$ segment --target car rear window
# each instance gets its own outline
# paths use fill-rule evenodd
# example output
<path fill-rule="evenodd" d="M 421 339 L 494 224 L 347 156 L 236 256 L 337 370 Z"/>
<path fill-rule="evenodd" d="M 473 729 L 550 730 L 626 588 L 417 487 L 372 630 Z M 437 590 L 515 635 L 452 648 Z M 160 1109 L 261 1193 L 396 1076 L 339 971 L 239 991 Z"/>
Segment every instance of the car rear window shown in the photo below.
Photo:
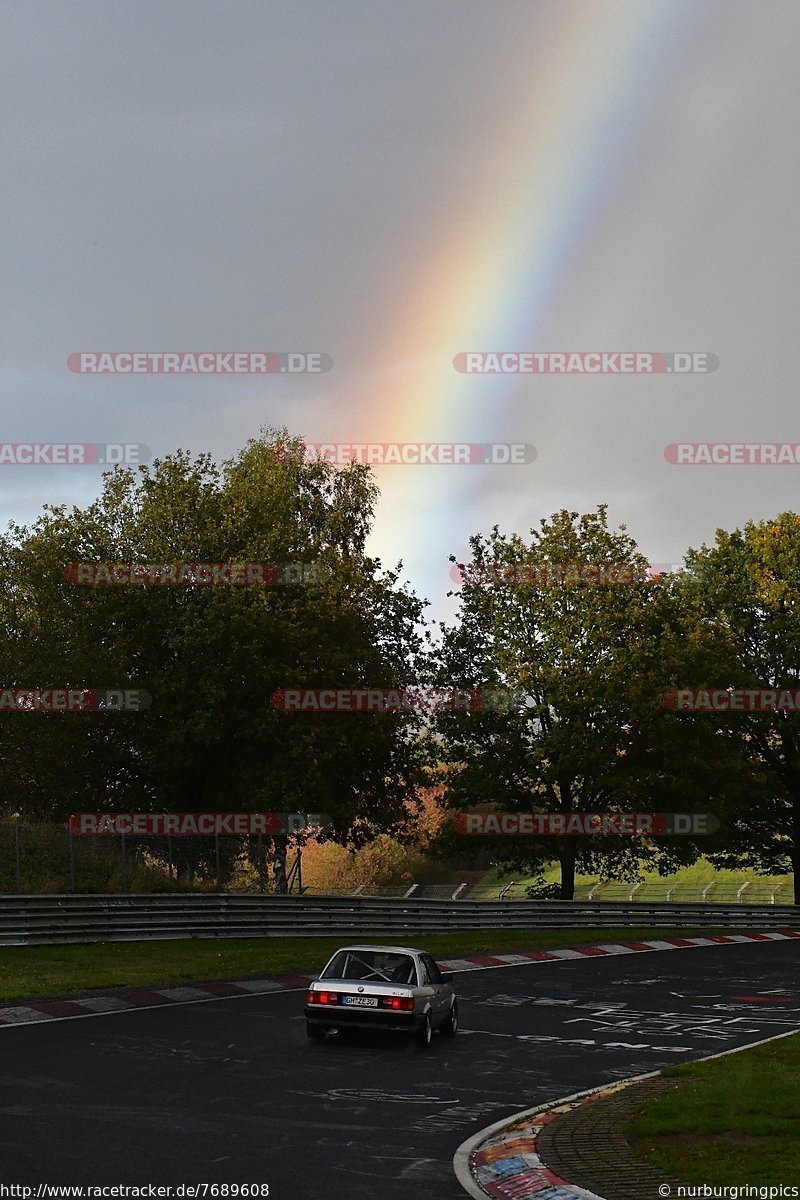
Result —
<path fill-rule="evenodd" d="M 344 950 L 337 953 L 322 973 L 321 979 L 357 980 L 383 984 L 392 983 L 403 985 L 415 983 L 416 979 L 414 960 L 408 955 L 375 951 L 362 951 Z"/>

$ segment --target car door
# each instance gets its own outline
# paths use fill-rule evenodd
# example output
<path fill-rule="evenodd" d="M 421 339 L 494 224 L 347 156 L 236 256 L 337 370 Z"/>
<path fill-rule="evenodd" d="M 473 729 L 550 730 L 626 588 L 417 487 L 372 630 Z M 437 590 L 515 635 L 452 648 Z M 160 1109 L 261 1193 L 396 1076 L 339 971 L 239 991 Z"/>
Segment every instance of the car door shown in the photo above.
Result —
<path fill-rule="evenodd" d="M 433 994 L 431 1000 L 433 1013 L 432 1017 L 434 1024 L 441 1024 L 445 1019 L 450 1008 L 451 998 L 449 985 L 444 984 L 438 966 L 431 956 L 424 953 L 421 957 L 421 964 L 423 972 L 423 982 L 432 988 Z"/>

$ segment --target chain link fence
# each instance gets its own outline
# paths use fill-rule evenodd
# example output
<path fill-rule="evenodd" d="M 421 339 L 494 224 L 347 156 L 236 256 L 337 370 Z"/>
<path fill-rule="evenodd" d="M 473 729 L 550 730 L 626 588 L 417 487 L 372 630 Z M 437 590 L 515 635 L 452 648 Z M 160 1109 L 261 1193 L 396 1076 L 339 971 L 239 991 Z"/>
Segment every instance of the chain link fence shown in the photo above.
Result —
<path fill-rule="evenodd" d="M 139 893 L 143 894 L 203 892 L 254 895 L 278 894 L 339 895 L 452 900 L 527 900 L 529 881 L 482 883 L 483 871 L 455 871 L 447 882 L 419 882 L 380 886 L 310 887 L 303 881 L 302 850 L 292 843 L 266 835 L 234 837 L 225 835 L 143 836 L 70 833 L 66 825 L 28 821 L 22 817 L 0 818 L 0 896 Z M 577 885 L 574 901 L 611 901 L 619 903 L 688 903 L 752 905 L 792 905 L 795 896 L 791 874 L 778 879 L 721 878 L 702 887 L 680 884 L 666 880 L 634 885 L 611 881 Z M 554 899 L 556 888 L 548 896 L 535 897 Z"/>
<path fill-rule="evenodd" d="M 293 842 L 267 835 L 239 836 L 214 835 L 148 836 L 73 833 L 63 824 L 33 822 L 20 817 L 0 818 L 0 895 L 141 894 L 203 892 L 253 895 L 278 894 L 356 895 L 399 897 L 412 894 L 447 899 L 464 890 L 463 873 L 451 883 L 310 887 L 303 881 L 302 850 Z M 495 899 L 499 888 L 490 889 Z"/>
<path fill-rule="evenodd" d="M 276 853 L 276 841 L 267 836 L 234 837 L 228 836 L 135 837 L 122 835 L 79 835 L 70 833 L 65 825 L 32 822 L 13 817 L 0 820 L 0 894 L 144 893 L 198 891 L 264 894 L 269 892 L 298 890 L 302 886 L 301 863 L 295 850 L 287 872 L 284 856 Z"/>

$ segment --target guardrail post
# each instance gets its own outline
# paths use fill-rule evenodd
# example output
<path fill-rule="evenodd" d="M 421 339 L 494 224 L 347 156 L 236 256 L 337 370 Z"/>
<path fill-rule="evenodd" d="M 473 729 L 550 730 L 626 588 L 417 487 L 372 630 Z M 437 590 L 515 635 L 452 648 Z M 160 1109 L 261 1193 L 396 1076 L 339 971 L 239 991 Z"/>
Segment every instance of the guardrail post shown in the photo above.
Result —
<path fill-rule="evenodd" d="M 587 900 L 592 900 L 596 892 L 602 887 L 605 882 L 606 881 L 602 880 L 595 885 L 591 888 L 588 894 Z"/>
<path fill-rule="evenodd" d="M 512 881 L 502 888 L 499 894 L 498 899 L 503 900 L 508 892 L 514 885 L 516 881 Z"/>
<path fill-rule="evenodd" d="M 738 890 L 736 896 L 737 901 L 741 903 L 742 902 L 741 898 L 745 890 L 750 886 L 752 881 L 746 881 Z"/>
<path fill-rule="evenodd" d="M 632 901 L 635 894 L 639 889 L 643 886 L 644 880 L 642 880 L 633 887 L 629 893 L 628 898 L 628 902 Z"/>
<path fill-rule="evenodd" d="M 703 890 L 702 895 L 702 900 L 704 903 L 709 892 L 714 886 L 714 881 L 710 882 Z"/>
<path fill-rule="evenodd" d="M 457 900 L 462 892 L 466 889 L 467 885 L 466 883 L 462 883 L 456 888 L 451 897 L 452 900 Z"/>
<path fill-rule="evenodd" d="M 403 898 L 406 899 L 413 895 L 417 889 L 419 885 L 414 882 L 404 894 Z"/>

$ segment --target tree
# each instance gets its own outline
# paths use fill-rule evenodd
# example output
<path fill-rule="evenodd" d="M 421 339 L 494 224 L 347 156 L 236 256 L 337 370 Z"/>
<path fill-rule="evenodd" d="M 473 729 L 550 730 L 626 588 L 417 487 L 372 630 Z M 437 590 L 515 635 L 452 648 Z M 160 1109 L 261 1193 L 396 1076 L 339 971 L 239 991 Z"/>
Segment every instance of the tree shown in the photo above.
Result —
<path fill-rule="evenodd" d="M 422 602 L 398 585 L 398 572 L 384 571 L 364 551 L 377 493 L 368 468 L 354 464 L 340 471 L 323 461 L 304 463 L 300 441 L 284 432 L 266 431 L 220 468 L 205 454 L 193 460 L 182 450 L 135 472 L 119 469 L 105 475 L 100 497 L 85 510 L 47 507 L 31 529 L 13 526 L 0 544 L 0 616 L 5 634 L 0 656 L 6 686 L 132 687 L 148 690 L 154 702 L 145 712 L 125 714 L 5 714 L 0 731 L 3 746 L 0 781 L 16 807 L 39 819 L 61 820 L 73 809 L 200 810 L 291 810 L 328 812 L 339 838 L 398 818 L 416 767 L 411 718 L 395 714 L 281 712 L 271 700 L 284 687 L 405 687 L 417 680 Z M 322 568 L 311 582 L 288 582 L 267 586 L 76 586 L 65 579 L 65 567 L 71 562 L 303 563 Z M 285 842 L 281 839 L 271 848 L 279 880 L 285 872 Z"/>
<path fill-rule="evenodd" d="M 424 855 L 429 855 L 436 850 L 443 832 L 448 827 L 449 815 L 445 806 L 446 787 L 442 781 L 431 786 L 419 787 L 405 802 L 405 815 L 397 832 L 400 839 Z"/>
<path fill-rule="evenodd" d="M 717 529 L 715 544 L 687 553 L 686 597 L 695 607 L 698 627 L 714 647 L 718 661 L 715 676 L 704 682 L 714 688 L 797 690 L 800 685 L 800 515 L 786 511 L 770 521 L 752 522 L 731 533 Z M 747 865 L 765 873 L 794 875 L 794 902 L 800 902 L 800 712 L 785 709 L 774 711 L 733 711 L 684 715 L 683 722 L 709 724 L 732 745 L 750 770 L 750 785 L 729 825 L 725 849 L 711 859 L 721 866 Z M 697 688 L 698 680 L 683 683 Z"/>
<path fill-rule="evenodd" d="M 495 526 L 489 537 L 472 537 L 473 562 L 465 573 L 458 623 L 444 632 L 439 667 L 440 682 L 527 697 L 506 710 L 438 714 L 435 754 L 451 765 L 447 787 L 450 807 L 479 806 L 509 811 L 602 812 L 719 810 L 723 797 L 718 782 L 723 765 L 735 757 L 703 725 L 688 726 L 665 707 L 664 693 L 674 687 L 693 651 L 685 602 L 669 581 L 648 579 L 647 564 L 624 529 L 609 530 L 604 505 L 584 516 L 563 509 L 532 531 L 529 545 L 520 536 L 503 537 Z M 556 855 L 561 865 L 561 897 L 573 898 L 576 867 L 624 877 L 636 873 L 642 856 L 663 871 L 694 860 L 700 851 L 695 841 L 566 836 L 558 838 L 494 838 L 495 859 L 515 869 L 537 870 Z M 600 563 L 624 569 L 621 582 L 569 583 L 580 572 L 559 570 L 559 566 Z M 727 786 L 734 790 L 738 776 L 731 770 Z"/>

